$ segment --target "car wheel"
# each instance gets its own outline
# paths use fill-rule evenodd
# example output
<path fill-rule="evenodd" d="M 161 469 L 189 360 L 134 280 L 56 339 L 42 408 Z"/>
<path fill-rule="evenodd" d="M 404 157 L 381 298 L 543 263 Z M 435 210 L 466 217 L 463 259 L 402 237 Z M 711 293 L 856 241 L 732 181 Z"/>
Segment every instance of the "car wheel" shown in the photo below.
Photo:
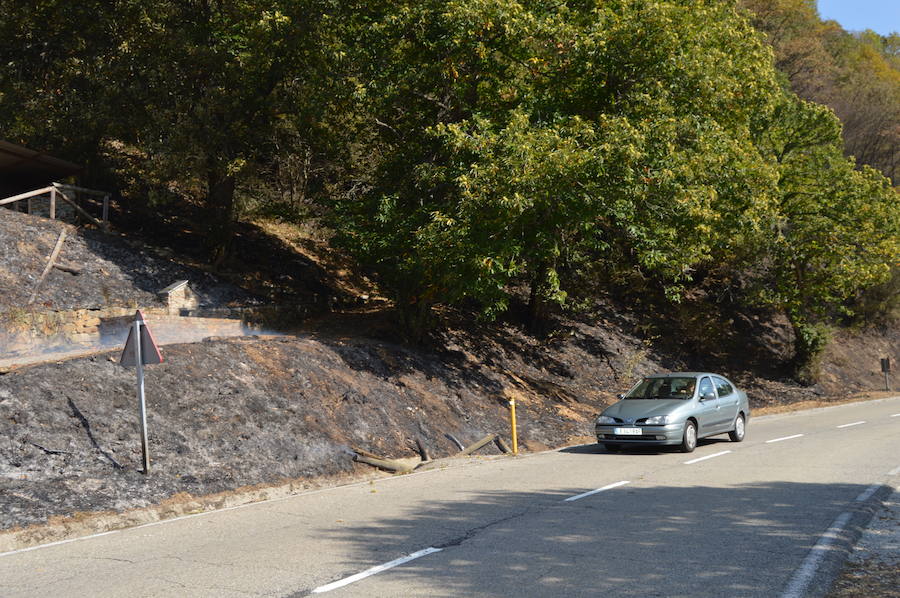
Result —
<path fill-rule="evenodd" d="M 620 450 L 622 446 L 618 444 L 606 443 L 605 442 L 604 446 L 606 450 L 612 452 L 616 452 Z"/>
<path fill-rule="evenodd" d="M 738 414 L 737 418 L 736 418 L 733 430 L 729 432 L 729 437 L 732 442 L 740 442 L 744 440 L 746 429 L 746 422 L 743 414 Z"/>
<path fill-rule="evenodd" d="M 693 452 L 697 444 L 697 431 L 696 424 L 692 421 L 688 421 L 685 425 L 682 442 L 680 447 L 681 452 L 688 453 Z"/>

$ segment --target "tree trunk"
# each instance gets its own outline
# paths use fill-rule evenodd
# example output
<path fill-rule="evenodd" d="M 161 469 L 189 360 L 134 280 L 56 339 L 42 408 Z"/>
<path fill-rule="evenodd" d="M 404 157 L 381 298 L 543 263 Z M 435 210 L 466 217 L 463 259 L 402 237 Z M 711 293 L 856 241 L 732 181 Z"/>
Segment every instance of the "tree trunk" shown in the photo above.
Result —
<path fill-rule="evenodd" d="M 416 345 L 420 344 L 426 339 L 432 324 L 432 318 L 431 303 L 423 300 L 417 300 L 407 301 L 400 299 L 398 303 L 400 322 L 402 328 L 408 341 Z"/>
<path fill-rule="evenodd" d="M 535 276 L 531 281 L 527 314 L 527 326 L 530 331 L 534 333 L 540 333 L 544 327 L 546 316 L 546 299 L 544 294 L 548 269 L 546 266 L 541 266 Z"/>
<path fill-rule="evenodd" d="M 228 256 L 234 232 L 235 210 L 235 180 L 233 175 L 226 175 L 216 170 L 210 170 L 208 174 L 208 193 L 206 205 L 207 215 L 207 235 L 205 241 L 211 261 L 215 266 L 220 266 Z"/>

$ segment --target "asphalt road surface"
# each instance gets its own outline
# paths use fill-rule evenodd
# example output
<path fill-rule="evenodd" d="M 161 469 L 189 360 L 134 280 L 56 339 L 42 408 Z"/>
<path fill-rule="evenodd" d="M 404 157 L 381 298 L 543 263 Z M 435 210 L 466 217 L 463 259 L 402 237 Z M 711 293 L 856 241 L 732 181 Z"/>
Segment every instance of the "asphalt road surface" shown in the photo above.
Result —
<path fill-rule="evenodd" d="M 702 441 L 693 454 L 645 449 L 610 454 L 593 444 L 523 457 L 459 460 L 448 468 L 326 490 L 0 555 L 0 597 L 147 596 L 405 596 L 720 596 L 797 597 L 817 593 L 839 536 L 859 518 L 859 507 L 900 481 L 900 397 L 751 420 L 744 443 L 730 443 L 726 437 Z"/>

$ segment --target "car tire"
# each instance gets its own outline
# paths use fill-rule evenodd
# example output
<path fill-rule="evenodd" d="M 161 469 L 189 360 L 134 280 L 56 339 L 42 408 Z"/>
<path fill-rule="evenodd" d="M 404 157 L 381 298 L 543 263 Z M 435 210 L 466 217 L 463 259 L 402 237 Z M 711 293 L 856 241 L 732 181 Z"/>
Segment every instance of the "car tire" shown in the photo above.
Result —
<path fill-rule="evenodd" d="M 736 418 L 734 428 L 729 433 L 729 437 L 732 442 L 742 442 L 744 439 L 746 431 L 746 423 L 745 416 L 740 412 Z"/>
<path fill-rule="evenodd" d="M 607 451 L 612 452 L 617 452 L 621 449 L 621 445 L 617 444 L 609 443 L 604 443 L 604 447 Z"/>
<path fill-rule="evenodd" d="M 693 452 L 697 445 L 697 429 L 696 424 L 692 421 L 687 421 L 684 428 L 683 437 L 680 447 L 681 452 L 685 453 L 689 453 Z"/>

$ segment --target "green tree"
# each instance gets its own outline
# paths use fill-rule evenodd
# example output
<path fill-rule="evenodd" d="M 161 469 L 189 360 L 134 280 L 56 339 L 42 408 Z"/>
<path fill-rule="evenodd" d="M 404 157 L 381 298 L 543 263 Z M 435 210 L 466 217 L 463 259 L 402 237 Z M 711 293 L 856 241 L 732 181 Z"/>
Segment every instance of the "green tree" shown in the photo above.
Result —
<path fill-rule="evenodd" d="M 673 295 L 689 276 L 692 267 L 743 234 L 758 229 L 776 179 L 753 145 L 754 119 L 771 111 L 771 98 L 778 88 L 767 52 L 755 32 L 728 6 L 719 2 L 609 2 L 599 5 L 467 1 L 402 5 L 365 20 L 383 43 L 377 59 L 366 55 L 379 70 L 359 73 L 359 91 L 378 124 L 377 167 L 369 193 L 338 203 L 343 243 L 387 280 L 402 306 L 421 314 L 433 303 L 471 297 L 480 300 L 489 316 L 504 308 L 516 282 L 528 284 L 532 316 L 539 317 L 546 302 L 562 301 L 567 294 L 559 263 L 603 258 L 603 250 L 615 246 L 623 268 L 640 267 L 660 276 Z"/>
<path fill-rule="evenodd" d="M 281 129 L 307 132 L 326 103 L 321 99 L 323 54 L 328 50 L 327 4 L 313 0 L 298 2 L 283 0 L 244 0 L 220 2 L 205 0 L 142 2 L 123 0 L 113 3 L 47 0 L 35 3 L 3 2 L 4 37 L 0 115 L 20 140 L 41 145 L 62 145 L 91 156 L 100 156 L 104 140 L 122 142 L 144 158 L 144 169 L 160 182 L 195 196 L 204 203 L 207 246 L 213 258 L 220 261 L 227 251 L 236 214 L 235 188 L 277 151 L 274 142 Z"/>
<path fill-rule="evenodd" d="M 214 2 L 195 0 L 185 2 L 134 3 L 130 8 L 135 13 L 111 67 L 111 78 L 121 104 L 129 107 L 131 127 L 123 127 L 117 132 L 127 142 L 135 144 L 152 157 L 157 168 L 185 186 L 202 190 L 208 227 L 207 241 L 213 258 L 221 262 L 227 251 L 236 217 L 235 189 L 239 182 L 276 150 L 272 144 L 280 126 L 310 121 L 315 104 L 313 78 L 321 63 L 323 5 L 313 2 L 261 1 Z"/>
<path fill-rule="evenodd" d="M 900 259 L 900 203 L 896 192 L 881 174 L 867 166 L 859 169 L 841 154 L 840 123 L 829 108 L 786 96 L 762 139 L 779 166 L 780 174 L 778 203 L 774 216 L 768 275 L 762 279 L 761 298 L 785 311 L 794 329 L 796 340 L 796 365 L 801 376 L 811 380 L 815 378 L 816 359 L 827 341 L 821 326 L 846 307 L 847 301 L 862 289 L 885 282 L 890 275 L 890 267 Z"/>

